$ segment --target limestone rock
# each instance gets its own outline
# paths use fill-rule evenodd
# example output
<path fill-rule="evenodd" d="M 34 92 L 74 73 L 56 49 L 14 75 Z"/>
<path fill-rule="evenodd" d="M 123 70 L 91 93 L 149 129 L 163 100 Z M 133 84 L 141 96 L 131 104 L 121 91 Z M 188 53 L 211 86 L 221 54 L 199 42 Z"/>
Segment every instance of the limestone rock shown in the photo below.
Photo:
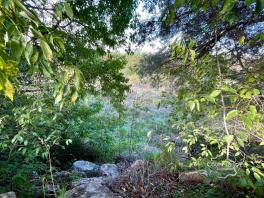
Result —
<path fill-rule="evenodd" d="M 66 192 L 65 198 L 108 198 L 118 198 L 110 189 L 102 184 L 103 181 L 101 177 L 97 177 L 99 178 L 91 178 L 87 180 L 83 180 L 78 182 L 78 185 L 73 188 L 73 189 Z"/>
<path fill-rule="evenodd" d="M 107 183 L 107 178 L 105 177 L 95 177 L 91 178 L 83 178 L 76 181 L 72 182 L 72 186 L 75 187 L 82 185 L 85 185 L 90 183 L 94 183 L 103 184 Z"/>
<path fill-rule="evenodd" d="M 103 176 L 105 176 L 115 178 L 119 176 L 118 168 L 117 165 L 113 164 L 104 164 L 100 166 L 100 171 Z"/>
<path fill-rule="evenodd" d="M 91 162 L 87 161 L 79 160 L 81 161 L 75 161 L 73 165 L 73 168 L 75 171 L 84 172 L 88 178 L 89 177 L 99 176 L 100 172 L 99 170 L 99 166 Z"/>
<path fill-rule="evenodd" d="M 8 193 L 4 193 L 0 194 L 0 198 L 16 198 L 16 196 L 15 192 L 6 192 Z"/>

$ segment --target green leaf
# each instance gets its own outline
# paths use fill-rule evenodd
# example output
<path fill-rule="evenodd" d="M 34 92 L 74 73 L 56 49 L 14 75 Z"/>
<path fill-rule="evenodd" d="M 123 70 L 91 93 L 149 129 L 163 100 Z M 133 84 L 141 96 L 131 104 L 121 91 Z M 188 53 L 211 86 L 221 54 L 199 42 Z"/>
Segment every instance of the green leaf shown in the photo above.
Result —
<path fill-rule="evenodd" d="M 197 111 L 200 111 L 200 104 L 198 99 L 196 99 L 195 102 Z"/>
<path fill-rule="evenodd" d="M 4 91 L 4 95 L 8 97 L 11 101 L 13 101 L 14 95 L 14 88 L 11 82 L 7 79 L 5 81 L 4 87 L 5 87 Z"/>
<path fill-rule="evenodd" d="M 252 91 L 254 96 L 256 96 L 260 95 L 260 91 L 258 89 L 254 88 Z"/>
<path fill-rule="evenodd" d="M 221 9 L 221 14 L 224 14 L 232 10 L 234 6 L 237 1 L 238 0 L 225 0 L 225 1 L 222 11 Z"/>
<path fill-rule="evenodd" d="M 189 100 L 188 105 L 191 111 L 193 111 L 195 107 L 195 102 L 194 101 L 190 101 Z"/>
<path fill-rule="evenodd" d="M 63 89 L 60 89 L 59 93 L 57 94 L 55 100 L 55 104 L 59 104 L 63 97 Z"/>
<path fill-rule="evenodd" d="M 39 56 L 39 52 L 37 51 L 36 50 L 31 58 L 31 63 L 34 65 L 38 60 Z"/>
<path fill-rule="evenodd" d="M 30 63 L 30 59 L 33 53 L 33 45 L 31 41 L 29 42 L 28 42 L 24 52 L 25 57 L 28 63 L 29 65 Z"/>
<path fill-rule="evenodd" d="M 23 148 L 22 151 L 22 153 L 24 156 L 27 150 L 27 148 Z"/>
<path fill-rule="evenodd" d="M 64 5 L 65 9 L 65 11 L 67 15 L 69 18 L 73 18 L 73 11 L 69 3 L 65 3 Z"/>
<path fill-rule="evenodd" d="M 264 177 L 264 175 L 261 171 L 261 170 L 256 167 L 252 167 L 252 170 L 257 173 L 261 176 Z"/>
<path fill-rule="evenodd" d="M 22 54 L 24 49 L 22 43 L 21 44 L 20 40 L 12 40 L 11 43 L 11 49 L 13 54 L 16 59 L 20 59 L 20 58 Z"/>
<path fill-rule="evenodd" d="M 65 47 L 63 39 L 59 37 L 54 37 L 54 42 L 60 49 L 64 51 L 65 49 Z"/>
<path fill-rule="evenodd" d="M 50 78 L 51 78 L 51 75 L 49 71 L 48 71 L 46 66 L 44 65 L 40 68 L 42 68 L 42 71 L 45 77 Z"/>
<path fill-rule="evenodd" d="M 0 70 L 3 70 L 6 66 L 6 64 L 3 58 L 0 56 Z"/>
<path fill-rule="evenodd" d="M 255 172 L 254 171 L 254 176 L 257 181 L 260 182 L 261 182 L 261 178 L 259 174 Z"/>
<path fill-rule="evenodd" d="M 36 16 L 30 11 L 18 0 L 13 0 L 14 2 L 17 6 L 18 7 L 25 12 L 32 21 L 33 23 L 34 21 L 35 25 L 39 25 L 37 24 L 41 22 L 40 21 L 37 16 Z"/>
<path fill-rule="evenodd" d="M 229 120 L 234 118 L 238 115 L 239 111 L 237 110 L 231 110 L 231 111 L 227 113 L 226 118 L 226 120 Z"/>
<path fill-rule="evenodd" d="M 208 96 L 214 98 L 218 96 L 221 92 L 221 90 L 215 90 Z"/>
<path fill-rule="evenodd" d="M 51 61 L 52 59 L 52 55 L 53 57 L 52 52 L 52 51 L 50 47 L 46 41 L 42 40 L 40 40 L 40 45 L 43 52 L 43 54 L 46 59 L 46 60 Z"/>
<path fill-rule="evenodd" d="M 60 19 L 62 19 L 63 14 L 62 16 L 63 7 L 62 4 L 57 4 L 55 7 L 55 12 L 56 16 Z"/>
<path fill-rule="evenodd" d="M 245 40 L 245 36 L 241 36 L 239 39 L 239 44 L 242 45 L 244 44 Z"/>
<path fill-rule="evenodd" d="M 36 28 L 31 28 L 31 30 L 34 36 L 39 39 L 44 39 L 44 37 L 41 32 L 35 29 Z"/>
<path fill-rule="evenodd" d="M 242 147 L 246 146 L 245 145 L 243 140 L 239 138 L 237 138 L 237 140 L 238 144 Z"/>
<path fill-rule="evenodd" d="M 226 84 L 222 86 L 221 90 L 223 90 L 223 91 L 235 94 L 237 94 L 237 91 L 233 88 Z"/>
<path fill-rule="evenodd" d="M 196 54 L 195 50 L 190 49 L 191 61 L 195 62 L 193 61 L 195 61 Z"/>
<path fill-rule="evenodd" d="M 71 99 L 72 102 L 75 103 L 78 97 L 78 93 L 79 92 L 75 91 L 72 96 Z"/>
<path fill-rule="evenodd" d="M 250 105 L 249 108 L 249 110 L 252 116 L 255 116 L 257 114 L 257 110 L 256 106 L 252 105 Z"/>
<path fill-rule="evenodd" d="M 223 141 L 229 143 L 227 142 L 232 142 L 234 138 L 234 135 L 226 135 L 223 137 Z"/>
<path fill-rule="evenodd" d="M 250 171 L 247 167 L 246 171 L 246 175 L 249 176 L 250 175 Z"/>
<path fill-rule="evenodd" d="M 188 59 L 188 54 L 189 56 L 188 51 L 186 51 L 184 55 L 183 63 L 186 64 Z"/>

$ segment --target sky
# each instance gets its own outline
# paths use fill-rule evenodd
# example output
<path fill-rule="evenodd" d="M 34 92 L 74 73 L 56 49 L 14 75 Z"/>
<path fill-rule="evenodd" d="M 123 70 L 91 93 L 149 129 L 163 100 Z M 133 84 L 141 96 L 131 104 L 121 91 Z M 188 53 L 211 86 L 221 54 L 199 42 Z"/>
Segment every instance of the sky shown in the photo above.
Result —
<path fill-rule="evenodd" d="M 149 41 L 140 45 L 138 45 L 134 43 L 129 43 L 131 46 L 132 51 L 142 53 L 155 53 L 159 51 L 160 49 L 164 48 L 164 46 L 159 38 L 157 38 L 150 41 Z M 150 13 L 145 10 L 144 9 L 142 1 L 138 6 L 136 10 L 136 14 L 139 16 L 139 20 L 142 21 L 149 20 L 153 15 L 158 14 L 159 11 L 157 10 L 154 12 Z M 119 52 L 125 52 L 124 47 L 121 47 L 116 50 Z M 127 30 L 126 31 L 127 36 L 135 30 L 129 29 Z"/>

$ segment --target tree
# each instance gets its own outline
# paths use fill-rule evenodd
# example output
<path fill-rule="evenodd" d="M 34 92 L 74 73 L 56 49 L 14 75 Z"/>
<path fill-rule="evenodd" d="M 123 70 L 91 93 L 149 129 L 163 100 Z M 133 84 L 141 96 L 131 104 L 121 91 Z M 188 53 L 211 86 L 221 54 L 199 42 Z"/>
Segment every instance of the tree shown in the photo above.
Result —
<path fill-rule="evenodd" d="M 123 33 L 128 26 L 131 19 L 135 3 L 131 0 L 125 1 L 99 1 L 96 3 L 84 1 L 64 1 L 56 3 L 47 3 L 47 1 L 25 1 L 16 0 L 12 1 L 1 1 L 1 81 L 0 89 L 3 94 L 13 100 L 14 90 L 14 82 L 19 85 L 18 77 L 25 78 L 25 72 L 31 76 L 38 74 L 58 83 L 55 89 L 56 102 L 62 102 L 62 94 L 71 96 L 72 101 L 76 100 L 81 90 L 85 88 L 85 77 L 82 73 L 92 68 L 85 68 L 83 62 L 84 55 L 98 66 L 92 69 L 99 69 L 96 76 L 92 76 L 91 82 L 98 80 L 107 80 L 106 79 L 98 77 L 105 72 L 115 77 L 107 79 L 110 84 L 115 83 L 121 87 L 119 90 L 127 90 L 127 86 L 121 85 L 126 81 L 120 72 L 120 64 L 109 73 L 108 68 L 103 70 L 99 67 L 103 64 L 109 66 L 107 58 L 102 59 L 107 49 L 111 48 L 118 44 L 122 41 Z M 68 80 L 61 86 L 61 78 L 67 78 Z M 82 62 L 82 72 L 78 64 Z M 118 77 L 119 82 L 114 81 Z M 111 88 L 110 92 L 116 88 Z M 111 62 L 113 58 L 108 59 Z M 60 76 L 58 79 L 54 77 Z M 105 84 L 106 81 L 101 83 Z"/>
<path fill-rule="evenodd" d="M 207 173 L 222 179 L 233 177 L 241 187 L 252 189 L 259 194 L 263 193 L 263 148 L 264 140 L 263 125 L 264 121 L 263 102 L 263 50 L 263 28 L 261 24 L 263 20 L 263 1 L 241 1 L 237 0 L 215 1 L 184 1 L 169 2 L 171 1 L 161 1 L 162 16 L 157 20 L 145 24 L 159 25 L 160 32 L 174 36 L 180 32 L 181 34 L 171 47 L 171 56 L 157 69 L 156 65 L 146 71 L 157 71 L 173 78 L 174 86 L 178 87 L 177 96 L 174 101 L 175 111 L 172 118 L 186 145 L 183 150 L 191 155 L 190 166 L 208 169 Z"/>
<path fill-rule="evenodd" d="M 108 96 L 117 104 L 121 102 L 128 88 L 127 81 L 121 70 L 126 63 L 123 57 L 112 55 L 110 51 L 123 42 L 124 32 L 128 26 L 136 3 L 131 0 L 104 1 L 106 0 L 94 1 L 79 0 L 69 1 L 0 0 L 0 96 L 1 100 L 0 107 L 0 179 L 0 191 L 14 190 L 19 192 L 19 196 L 25 197 L 33 196 L 33 192 L 31 180 L 32 172 L 36 171 L 46 178 L 48 183 L 54 186 L 53 175 L 53 166 L 57 149 L 67 147 L 75 139 L 80 139 L 86 137 L 93 137 L 95 142 L 104 138 L 104 142 L 110 143 L 114 139 L 104 132 L 104 137 L 99 136 L 102 127 L 106 127 L 108 132 L 115 130 L 113 126 L 114 120 L 107 118 L 104 126 L 102 117 L 96 117 L 101 108 L 100 102 L 90 105 L 82 100 L 78 101 L 79 97 L 89 94 Z M 18 90 L 15 98 L 15 90 Z M 9 100 L 3 98 L 8 96 Z"/>

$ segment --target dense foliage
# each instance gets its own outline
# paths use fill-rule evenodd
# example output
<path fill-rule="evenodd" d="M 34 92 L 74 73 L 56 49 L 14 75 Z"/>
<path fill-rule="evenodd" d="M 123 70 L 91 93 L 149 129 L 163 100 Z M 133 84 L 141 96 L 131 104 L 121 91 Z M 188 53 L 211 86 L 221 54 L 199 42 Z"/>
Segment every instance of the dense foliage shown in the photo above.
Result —
<path fill-rule="evenodd" d="M 171 101 L 176 108 L 172 115 L 173 123 L 176 132 L 180 133 L 185 143 L 183 149 L 190 157 L 189 166 L 205 170 L 204 174 L 220 181 L 230 180 L 238 186 L 250 190 L 260 196 L 263 192 L 264 173 L 263 152 L 264 139 L 263 124 L 263 49 L 263 28 L 261 22 L 263 22 L 263 1 L 228 1 L 176 1 L 172 4 L 164 4 L 167 9 L 162 16 L 161 20 L 167 30 L 179 30 L 176 40 L 172 46 L 171 57 L 166 51 L 152 56 L 147 56 L 141 65 L 141 72 L 148 73 L 156 79 L 170 80 L 177 91 L 177 97 Z"/>
<path fill-rule="evenodd" d="M 19 197 L 30 197 L 45 194 L 47 186 L 51 185 L 55 191 L 54 174 L 57 170 L 65 170 L 70 169 L 74 160 L 111 161 L 115 155 L 136 154 L 144 158 L 148 149 L 158 151 L 157 155 L 149 155 L 148 159 L 159 168 L 165 167 L 173 171 L 193 169 L 198 170 L 214 185 L 224 183 L 235 190 L 240 190 L 237 196 L 261 196 L 264 192 L 264 102 L 263 98 L 264 74 L 263 46 L 264 36 L 264 4 L 262 0 L 221 0 L 204 1 L 178 0 L 174 1 L 164 0 L 147 1 L 125 0 L 66 0 L 60 1 L 0 0 L 0 172 L 0 192 L 15 191 Z M 121 55 L 112 52 L 127 42 L 129 33 L 133 42 L 141 43 L 158 36 L 168 47 L 155 54 L 131 57 Z M 218 190 L 218 186 L 210 190 L 208 185 L 197 186 L 201 196 L 222 196 L 226 192 Z M 169 94 L 142 84 L 136 72 L 148 82 L 150 76 L 156 85 L 169 86 Z M 138 20 L 136 9 L 139 2 L 151 15 L 145 20 Z M 183 196 L 192 196 L 196 190 L 194 185 L 188 192 L 183 185 Z M 136 97 L 129 91 L 129 83 L 133 83 Z M 154 143 L 162 147 L 163 154 L 159 148 L 150 146 Z M 185 153 L 182 159 L 180 149 Z M 176 190 L 175 197 L 180 196 Z M 128 99 L 123 104 L 126 95 Z M 57 197 L 58 192 L 52 192 Z M 172 45 L 168 45 L 172 38 Z"/>
<path fill-rule="evenodd" d="M 97 101 L 92 104 L 88 105 L 87 95 L 98 95 L 108 96 L 117 107 L 124 97 L 125 92 L 129 89 L 126 79 L 121 71 L 126 63 L 123 57 L 111 55 L 108 51 L 123 42 L 124 32 L 132 18 L 135 2 L 131 1 L 98 1 L 97 3 L 84 1 L 38 1 L 2 0 L 0 4 L 0 75 L 1 107 L 0 112 L 1 127 L 0 144 L 1 150 L 0 191 L 16 190 L 19 196 L 33 196 L 33 182 L 35 174 L 43 176 L 42 183 L 37 191 L 42 191 L 41 186 L 51 182 L 54 186 L 52 176 L 53 164 L 64 169 L 68 165 L 63 163 L 67 159 L 69 164 L 74 160 L 82 158 L 93 158 L 96 152 L 100 152 L 110 156 L 113 151 L 110 147 L 114 141 L 109 135 L 119 122 L 109 117 L 105 120 L 99 113 L 103 106 Z M 94 148 L 94 153 L 86 156 L 77 156 L 82 151 L 67 151 L 67 155 L 62 155 L 64 149 L 72 144 L 76 145 L 83 141 L 85 137 Z M 104 142 L 104 148 L 102 148 L 101 142 Z M 102 132 L 107 128 L 107 132 Z"/>

